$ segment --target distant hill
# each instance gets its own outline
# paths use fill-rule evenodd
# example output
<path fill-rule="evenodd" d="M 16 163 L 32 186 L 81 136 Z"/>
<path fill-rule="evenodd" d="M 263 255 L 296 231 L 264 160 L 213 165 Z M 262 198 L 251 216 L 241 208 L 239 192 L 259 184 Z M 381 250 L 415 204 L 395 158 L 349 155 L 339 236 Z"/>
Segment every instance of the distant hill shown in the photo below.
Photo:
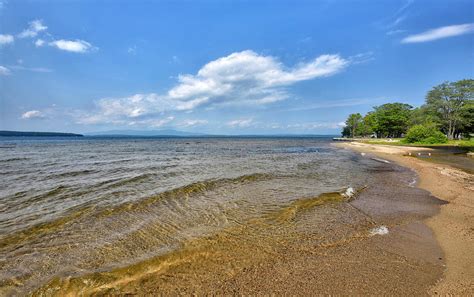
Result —
<path fill-rule="evenodd" d="M 85 135 L 90 136 L 117 136 L 115 137 L 124 136 L 145 136 L 149 137 L 154 136 L 177 136 L 181 137 L 192 136 L 206 136 L 206 134 L 181 131 L 168 129 L 166 130 L 114 130 L 95 132 L 85 133 Z"/>
<path fill-rule="evenodd" d="M 80 134 L 71 133 L 51 132 L 35 132 L 15 131 L 1 131 L 0 129 L 0 136 L 11 137 L 81 137 L 84 135 Z"/>

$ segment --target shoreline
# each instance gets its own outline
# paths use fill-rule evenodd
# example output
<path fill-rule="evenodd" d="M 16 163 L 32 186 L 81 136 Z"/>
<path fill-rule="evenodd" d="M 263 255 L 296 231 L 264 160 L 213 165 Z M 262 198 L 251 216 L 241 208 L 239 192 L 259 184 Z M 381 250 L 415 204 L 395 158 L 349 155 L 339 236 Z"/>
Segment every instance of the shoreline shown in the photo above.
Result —
<path fill-rule="evenodd" d="M 474 293 L 474 258 L 472 254 L 472 248 L 474 244 L 474 199 L 472 194 L 474 190 L 474 179 L 473 175 L 447 165 L 428 162 L 406 156 L 409 152 L 432 151 L 434 149 L 427 148 L 400 146 L 392 146 L 376 144 L 370 144 L 355 142 L 336 143 L 336 146 L 353 150 L 363 153 L 370 153 L 382 158 L 386 159 L 413 170 L 417 173 L 418 177 L 416 187 L 426 190 L 438 198 L 449 203 L 440 206 L 440 212 L 425 220 L 424 223 L 432 229 L 436 239 L 445 255 L 446 269 L 442 278 L 430 289 L 429 294 L 447 294 L 462 295 Z"/>

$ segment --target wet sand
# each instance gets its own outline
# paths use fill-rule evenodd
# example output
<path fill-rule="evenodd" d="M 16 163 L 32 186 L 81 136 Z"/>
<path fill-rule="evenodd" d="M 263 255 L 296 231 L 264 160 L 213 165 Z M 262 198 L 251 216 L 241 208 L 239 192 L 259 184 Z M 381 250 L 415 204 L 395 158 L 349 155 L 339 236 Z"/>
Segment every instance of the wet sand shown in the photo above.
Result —
<path fill-rule="evenodd" d="M 474 245 L 474 179 L 473 175 L 447 165 L 427 162 L 406 155 L 410 152 L 421 151 L 420 148 L 399 147 L 358 143 L 344 143 L 337 146 L 353 149 L 365 153 L 372 153 L 384 158 L 398 163 L 416 171 L 419 177 L 417 187 L 424 189 L 448 203 L 441 206 L 440 213 L 423 221 L 434 231 L 435 236 L 445 255 L 447 266 L 441 279 L 430 289 L 429 294 L 474 295 L 474 257 L 473 253 Z M 430 149 L 424 149 L 427 153 Z"/>
<path fill-rule="evenodd" d="M 174 252 L 129 266 L 118 269 L 73 277 L 56 278 L 32 295 L 114 295 L 133 294 L 140 295 L 161 294 L 165 295 L 188 294 L 273 294 L 284 295 L 335 294 L 353 294 L 428 295 L 441 277 L 445 268 L 445 257 L 433 233 L 424 222 L 438 213 L 440 205 L 445 203 L 424 190 L 411 186 L 415 174 L 406 168 L 380 160 L 380 165 L 371 169 L 375 181 L 349 200 L 336 193 L 302 200 L 297 204 L 292 204 L 282 210 L 222 231 L 210 236 L 191 240 Z M 388 234 L 374 234 L 374 230 L 381 227 L 388 227 Z"/>

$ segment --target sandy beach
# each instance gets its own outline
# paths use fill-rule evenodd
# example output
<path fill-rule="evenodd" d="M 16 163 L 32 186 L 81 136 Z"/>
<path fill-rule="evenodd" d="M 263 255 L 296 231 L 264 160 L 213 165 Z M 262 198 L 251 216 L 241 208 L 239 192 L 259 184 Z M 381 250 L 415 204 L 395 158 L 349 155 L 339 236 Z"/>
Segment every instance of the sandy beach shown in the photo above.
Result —
<path fill-rule="evenodd" d="M 385 159 L 393 161 L 401 165 L 415 170 L 419 177 L 416 186 L 428 191 L 438 198 L 449 202 L 441 206 L 440 212 L 434 216 L 425 220 L 426 224 L 433 230 L 437 241 L 441 247 L 445 256 L 446 266 L 443 276 L 429 291 L 430 294 L 453 295 L 472 295 L 474 291 L 474 258 L 472 253 L 474 245 L 474 177 L 466 172 L 447 166 L 423 161 L 413 157 L 407 156 L 410 152 L 418 152 L 425 150 L 427 154 L 431 149 L 421 149 L 417 147 L 403 147 L 367 144 L 355 142 L 337 144 L 337 146 L 347 148 L 361 152 L 373 154 Z"/>

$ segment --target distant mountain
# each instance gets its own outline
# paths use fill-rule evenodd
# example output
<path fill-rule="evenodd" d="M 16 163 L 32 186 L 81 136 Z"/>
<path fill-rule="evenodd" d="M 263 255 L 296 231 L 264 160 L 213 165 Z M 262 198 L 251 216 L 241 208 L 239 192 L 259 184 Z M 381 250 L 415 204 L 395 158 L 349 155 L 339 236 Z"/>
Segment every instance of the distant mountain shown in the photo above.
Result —
<path fill-rule="evenodd" d="M 115 137 L 122 136 L 145 136 L 149 137 L 154 136 L 177 136 L 181 137 L 194 136 L 206 136 L 206 134 L 181 131 L 168 129 L 164 130 L 114 130 L 95 132 L 85 133 L 85 135 L 90 136 L 117 136 Z"/>
<path fill-rule="evenodd" d="M 4 131 L 0 131 L 0 136 L 11 137 L 81 137 L 84 135 L 80 134 L 71 133 L 51 132 L 34 132 L 14 131 L 8 131 L 2 130 Z"/>

